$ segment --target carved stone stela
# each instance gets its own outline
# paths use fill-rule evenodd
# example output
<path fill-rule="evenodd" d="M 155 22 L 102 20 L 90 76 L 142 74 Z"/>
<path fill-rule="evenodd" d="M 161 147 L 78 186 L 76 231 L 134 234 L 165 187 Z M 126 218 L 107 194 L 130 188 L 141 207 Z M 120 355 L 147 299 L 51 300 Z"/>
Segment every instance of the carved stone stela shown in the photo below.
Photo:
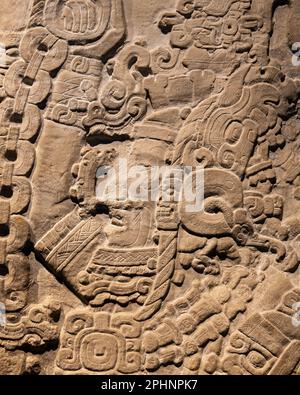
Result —
<path fill-rule="evenodd" d="M 300 3 L 294 0 L 1 0 L 0 37 L 0 374 L 78 375 L 82 374 L 295 375 L 300 374 Z M 186 211 L 184 202 L 156 200 L 99 199 L 97 172 L 107 166 L 115 167 L 122 158 L 131 166 L 156 167 L 201 167 L 204 180 L 203 209 L 195 212 Z"/>

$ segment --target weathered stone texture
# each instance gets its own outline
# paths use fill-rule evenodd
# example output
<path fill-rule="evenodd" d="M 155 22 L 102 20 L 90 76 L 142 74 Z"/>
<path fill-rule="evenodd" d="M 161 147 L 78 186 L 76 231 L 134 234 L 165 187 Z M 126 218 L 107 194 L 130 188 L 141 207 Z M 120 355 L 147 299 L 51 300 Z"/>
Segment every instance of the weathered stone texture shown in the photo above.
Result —
<path fill-rule="evenodd" d="M 295 0 L 1 0 L 0 29 L 0 374 L 209 374 L 300 375 L 300 83 L 300 2 Z M 181 168 L 202 166 L 204 181 L 204 209 L 190 212 L 186 201 L 177 201 L 173 183 L 169 185 L 174 197 L 166 202 L 162 193 L 156 201 L 101 198 L 102 186 L 98 176 L 104 168 L 117 169 L 120 160 L 127 160 L 127 166 L 144 166 L 145 178 L 153 167 Z"/>

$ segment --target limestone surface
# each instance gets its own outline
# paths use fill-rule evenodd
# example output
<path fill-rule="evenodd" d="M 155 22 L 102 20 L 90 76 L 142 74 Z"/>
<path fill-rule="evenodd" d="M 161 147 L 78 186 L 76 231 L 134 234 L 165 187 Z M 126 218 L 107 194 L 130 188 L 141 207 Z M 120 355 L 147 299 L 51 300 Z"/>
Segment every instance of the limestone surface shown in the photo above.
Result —
<path fill-rule="evenodd" d="M 117 374 L 220 375 L 300 375 L 300 1 L 293 0 L 1 0 L 0 29 L 0 374 L 87 375 Z"/>

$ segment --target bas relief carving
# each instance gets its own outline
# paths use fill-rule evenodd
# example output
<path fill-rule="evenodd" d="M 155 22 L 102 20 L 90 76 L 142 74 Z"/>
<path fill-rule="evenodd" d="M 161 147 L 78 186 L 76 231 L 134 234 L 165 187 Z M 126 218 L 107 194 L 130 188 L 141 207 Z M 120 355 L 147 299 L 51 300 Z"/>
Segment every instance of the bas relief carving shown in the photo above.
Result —
<path fill-rule="evenodd" d="M 5 320 L 0 321 L 0 374 L 206 374 L 300 375 L 300 74 L 300 66 L 292 65 L 293 44 L 300 41 L 297 25 L 300 15 L 298 1 L 254 0 L 173 0 L 146 2 L 131 0 L 28 0 L 11 11 L 8 1 L 4 0 L 0 42 L 6 53 L 1 58 L 0 81 L 0 301 L 5 310 Z M 204 175 L 204 209 L 200 212 L 187 212 L 184 202 L 100 199 L 97 193 L 97 171 L 105 166 L 115 167 L 123 157 L 133 166 L 202 166 Z M 14 25 L 12 11 L 21 14 Z"/>

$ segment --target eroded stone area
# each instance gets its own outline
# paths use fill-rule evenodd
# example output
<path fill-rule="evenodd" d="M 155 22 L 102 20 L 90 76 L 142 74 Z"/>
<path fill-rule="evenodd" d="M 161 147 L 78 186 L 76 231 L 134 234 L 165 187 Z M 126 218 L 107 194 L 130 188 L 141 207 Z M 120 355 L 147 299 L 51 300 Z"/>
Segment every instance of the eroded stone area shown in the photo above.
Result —
<path fill-rule="evenodd" d="M 0 24 L 0 374 L 207 374 L 298 375 L 300 371 L 300 131 L 299 106 L 300 80 L 300 9 L 298 0 L 168 0 L 162 1 L 110 0 L 1 0 Z M 145 176 L 155 167 L 204 167 L 204 210 L 189 212 L 184 201 L 158 199 L 102 198 L 99 177 L 109 177 L 105 169 L 116 168 L 121 159 L 129 166 L 143 166 Z"/>

